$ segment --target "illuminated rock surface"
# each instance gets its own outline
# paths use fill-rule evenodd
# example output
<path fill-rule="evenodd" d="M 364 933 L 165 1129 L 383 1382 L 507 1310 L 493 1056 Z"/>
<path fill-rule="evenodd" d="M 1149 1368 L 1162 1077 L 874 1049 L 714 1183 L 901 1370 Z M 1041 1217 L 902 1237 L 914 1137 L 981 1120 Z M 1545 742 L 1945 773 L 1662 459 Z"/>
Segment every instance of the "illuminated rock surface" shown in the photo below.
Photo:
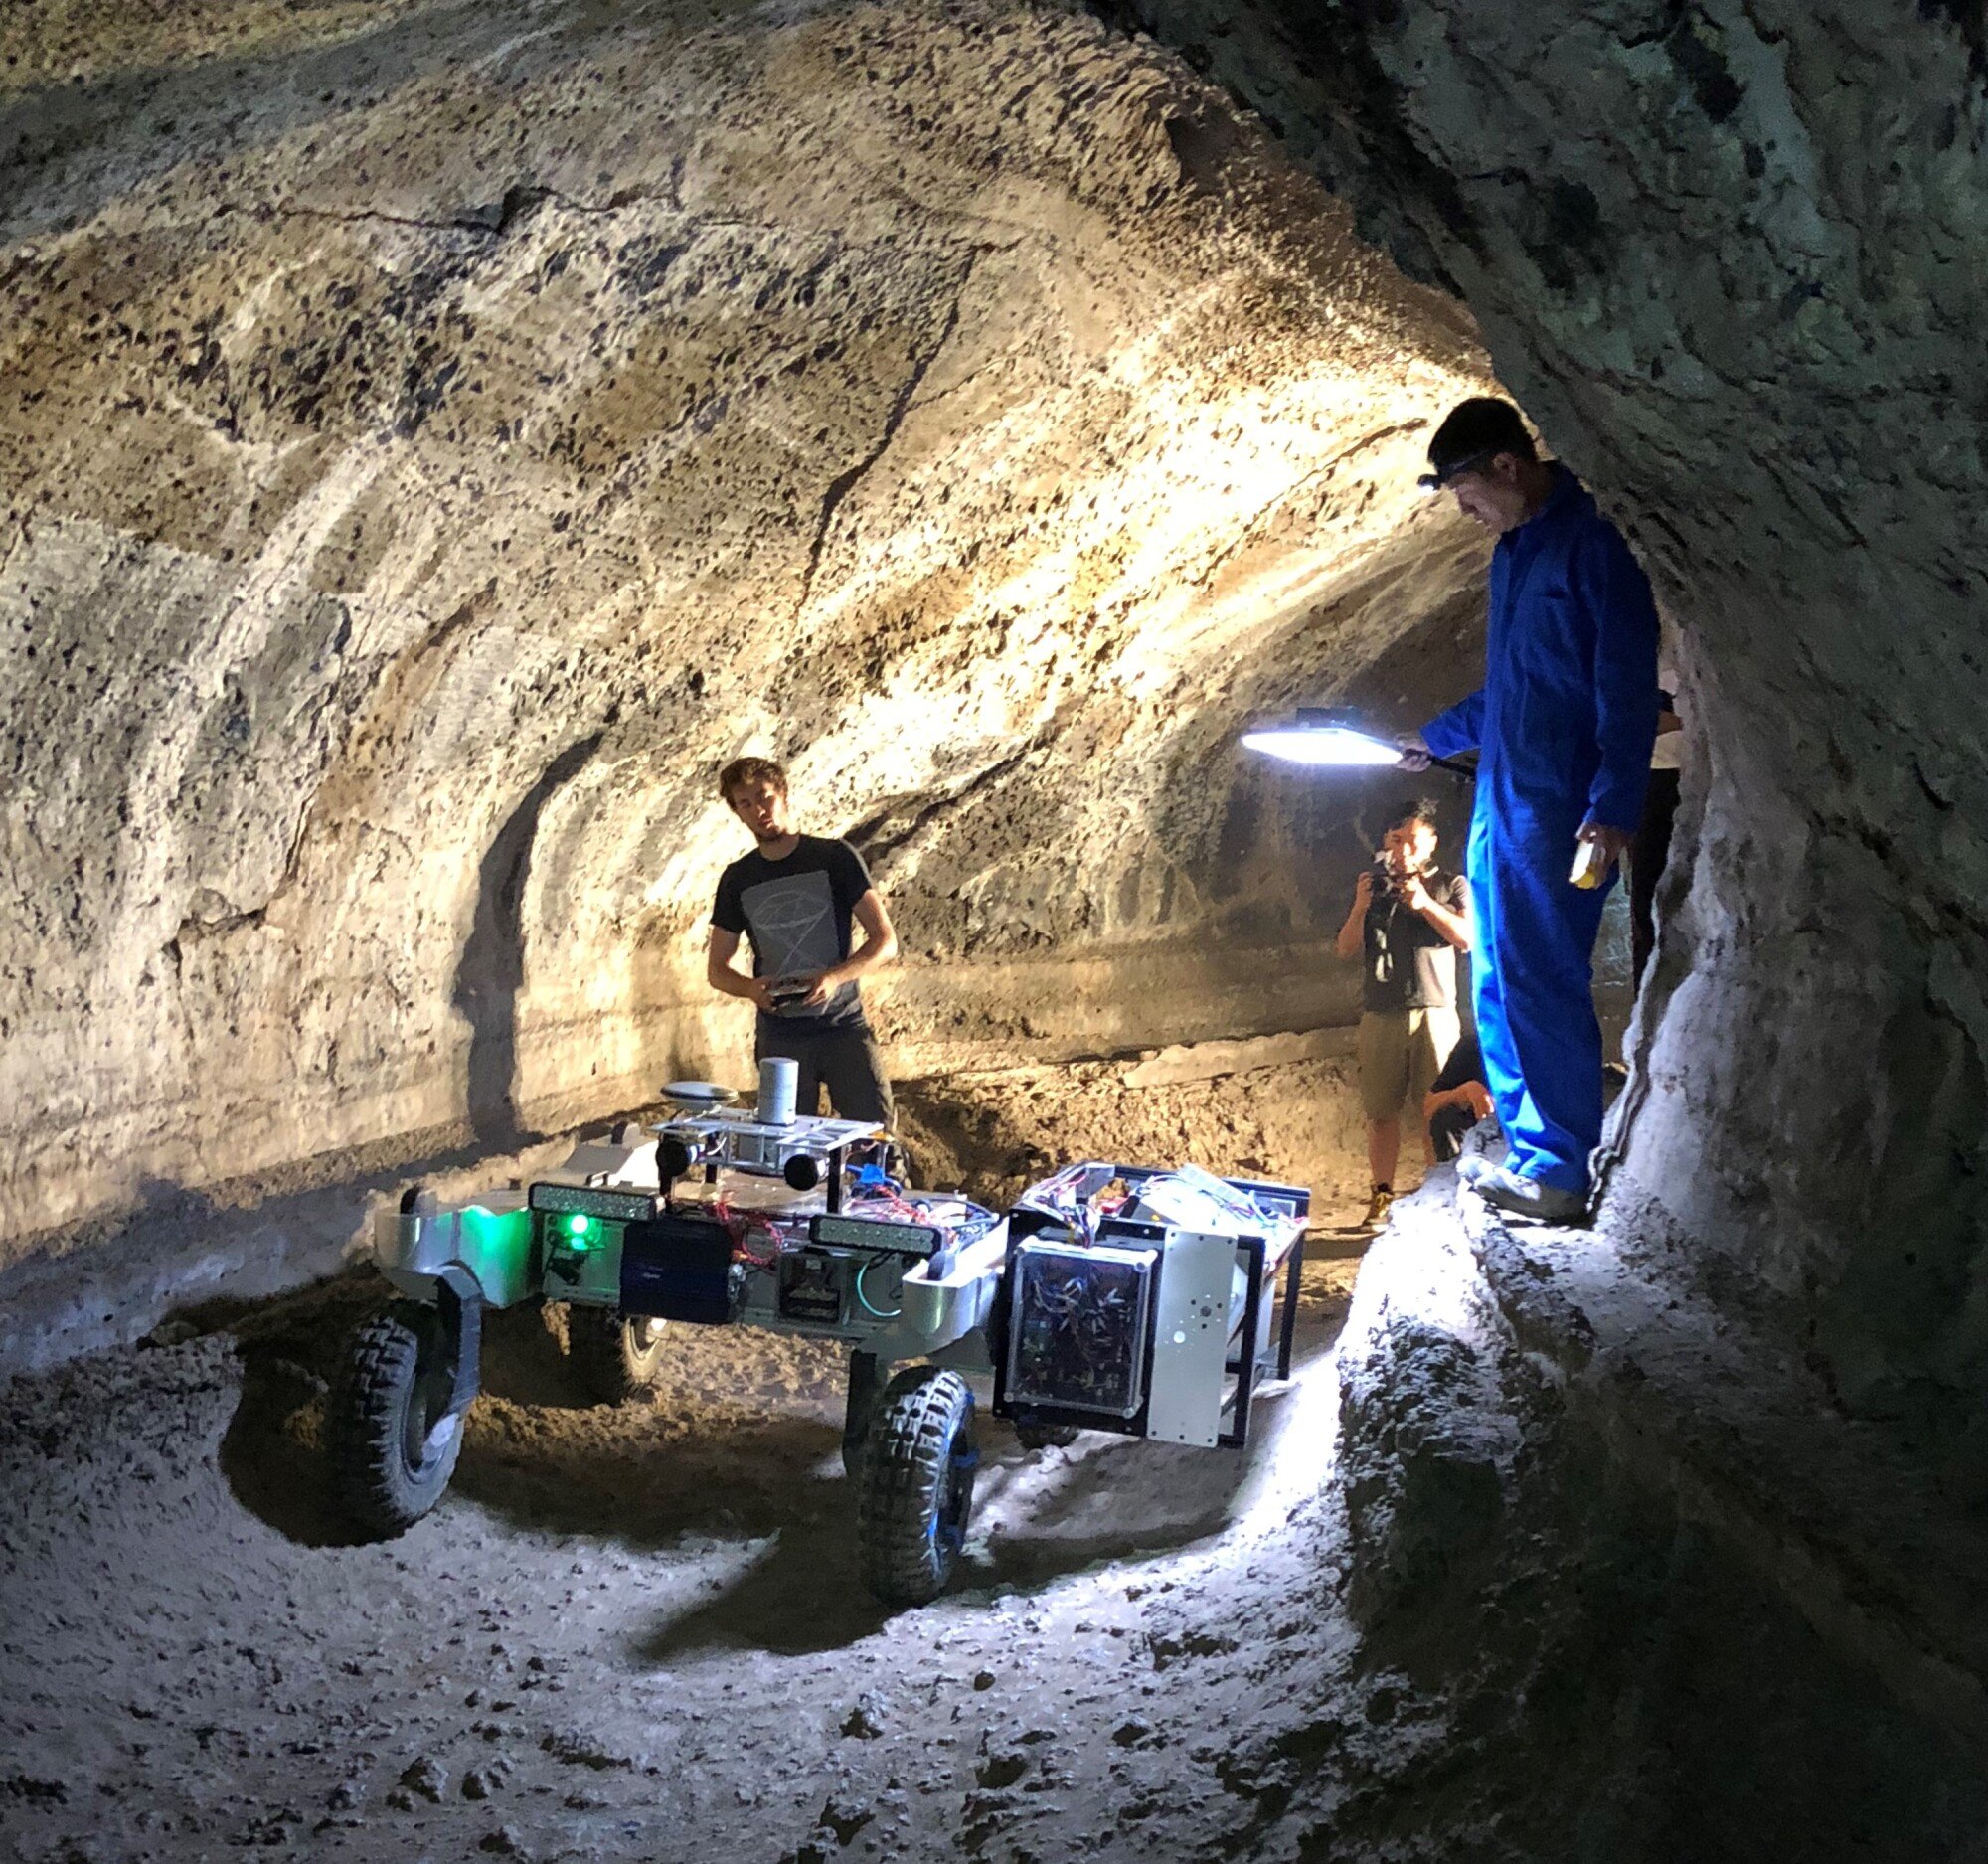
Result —
<path fill-rule="evenodd" d="M 95 14 L 24 80 L 0 126 L 27 179 L 0 208 L 4 848 L 25 911 L 0 937 L 0 1236 L 33 1237 L 174 1191 L 247 1199 L 643 1105 L 669 1076 L 739 1064 L 746 1019 L 703 985 L 701 939 L 716 872 L 745 839 L 710 793 L 719 763 L 746 750 L 789 757 L 808 824 L 857 835 L 900 912 L 911 961 L 875 995 L 900 1074 L 1041 1050 L 1082 1053 L 1341 1020 L 1351 980 L 1323 956 L 1359 847 L 1342 820 L 1284 806 L 1299 785 L 1240 770 L 1232 736 L 1251 711 L 1345 688 L 1420 628 L 1451 685 L 1466 675 L 1480 544 L 1411 489 L 1426 422 L 1477 368 L 1464 317 L 1350 239 L 1344 212 L 1175 66 L 1084 21 L 1004 8 L 827 10 L 771 28 L 756 11 L 507 7 L 215 10 L 201 60 L 164 24 L 69 76 Z"/>

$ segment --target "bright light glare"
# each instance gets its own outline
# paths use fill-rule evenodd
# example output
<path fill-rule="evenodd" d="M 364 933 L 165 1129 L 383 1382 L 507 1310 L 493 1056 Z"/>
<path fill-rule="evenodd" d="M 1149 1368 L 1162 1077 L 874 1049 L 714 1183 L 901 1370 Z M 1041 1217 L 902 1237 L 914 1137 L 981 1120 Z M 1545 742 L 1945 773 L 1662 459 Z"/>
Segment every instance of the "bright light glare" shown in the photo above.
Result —
<path fill-rule="evenodd" d="M 1241 741 L 1243 748 L 1299 764 L 1341 766 L 1381 766 L 1397 764 L 1402 754 L 1398 745 L 1342 725 L 1325 726 L 1285 726 L 1245 733 Z"/>

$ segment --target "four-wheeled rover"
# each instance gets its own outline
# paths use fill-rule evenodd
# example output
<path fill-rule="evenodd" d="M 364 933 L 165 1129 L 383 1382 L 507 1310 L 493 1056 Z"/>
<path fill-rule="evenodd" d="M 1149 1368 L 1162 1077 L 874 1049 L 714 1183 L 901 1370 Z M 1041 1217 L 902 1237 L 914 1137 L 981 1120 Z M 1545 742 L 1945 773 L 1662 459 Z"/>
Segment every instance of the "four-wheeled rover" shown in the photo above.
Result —
<path fill-rule="evenodd" d="M 706 1083 L 666 1089 L 678 1110 L 648 1136 L 636 1125 L 577 1147 L 562 1166 L 520 1188 L 445 1207 L 417 1187 L 379 1222 L 375 1258 L 400 1298 L 356 1335 L 329 1420 L 334 1478 L 355 1523 L 383 1538 L 405 1530 L 440 1499 L 458 1458 L 465 1413 L 478 1388 L 482 1313 L 532 1300 L 565 1303 L 570 1360 L 595 1397 L 618 1402 L 655 1381 L 670 1325 L 751 1326 L 841 1341 L 851 1350 L 842 1455 L 857 1488 L 859 1541 L 868 1584 L 887 1603 L 924 1603 L 948 1584 L 970 1519 L 976 1461 L 971 1375 L 991 1375 L 993 1408 L 1030 1447 L 1066 1441 L 1084 1429 L 1211 1446 L 1244 1442 L 1256 1384 L 1267 1374 L 1287 1376 L 1309 1194 L 1301 1188 L 1105 1162 L 1075 1164 L 1034 1186 L 1004 1217 L 956 1193 L 908 1189 L 892 1137 L 865 1122 L 796 1115 L 761 1084 L 766 1119 Z"/>

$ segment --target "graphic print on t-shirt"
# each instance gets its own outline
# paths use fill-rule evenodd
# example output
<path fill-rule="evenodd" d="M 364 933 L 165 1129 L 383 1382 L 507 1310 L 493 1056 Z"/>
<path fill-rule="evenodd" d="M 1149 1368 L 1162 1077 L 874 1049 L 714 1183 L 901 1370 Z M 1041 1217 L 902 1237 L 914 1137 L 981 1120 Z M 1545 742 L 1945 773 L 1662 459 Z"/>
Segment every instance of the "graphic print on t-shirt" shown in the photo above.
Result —
<path fill-rule="evenodd" d="M 840 962 L 841 952 L 834 913 L 834 896 L 827 874 L 815 871 L 779 877 L 746 889 L 740 899 L 749 927 L 761 976 L 776 978 L 826 971 Z"/>

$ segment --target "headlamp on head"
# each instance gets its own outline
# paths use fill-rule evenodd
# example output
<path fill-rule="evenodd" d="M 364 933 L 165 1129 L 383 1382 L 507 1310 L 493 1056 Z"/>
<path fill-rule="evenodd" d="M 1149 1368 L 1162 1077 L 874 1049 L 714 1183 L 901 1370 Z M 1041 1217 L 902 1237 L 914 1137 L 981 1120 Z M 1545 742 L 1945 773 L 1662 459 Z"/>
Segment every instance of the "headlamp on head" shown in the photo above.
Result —
<path fill-rule="evenodd" d="M 1480 469 L 1505 448 L 1493 448 L 1434 468 L 1418 476 L 1417 484 L 1426 493 L 1432 495 L 1445 489 L 1464 474 Z"/>
<path fill-rule="evenodd" d="M 1417 481 L 1430 494 L 1448 487 L 1464 474 L 1480 469 L 1502 452 L 1524 461 L 1538 458 L 1535 443 L 1516 406 L 1496 397 L 1472 397 L 1457 405 L 1444 419 L 1430 438 L 1427 453 L 1429 468 Z"/>

